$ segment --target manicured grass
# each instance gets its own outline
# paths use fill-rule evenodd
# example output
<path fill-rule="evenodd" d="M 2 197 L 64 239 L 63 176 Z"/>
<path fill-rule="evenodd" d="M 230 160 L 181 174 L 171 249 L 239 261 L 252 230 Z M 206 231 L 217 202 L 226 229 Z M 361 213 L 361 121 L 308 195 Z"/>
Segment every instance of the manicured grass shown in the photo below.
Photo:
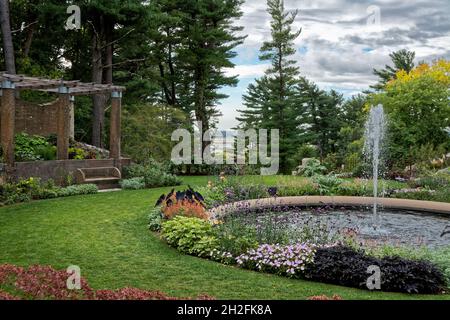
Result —
<path fill-rule="evenodd" d="M 169 247 L 147 229 L 147 210 L 156 200 L 161 193 L 166 192 L 171 188 L 151 189 L 153 190 L 124 191 L 39 201 L 0 208 L 0 263 L 9 263 L 25 266 L 33 264 L 51 265 L 59 269 L 64 269 L 71 265 L 79 265 L 83 275 L 95 289 L 113 289 L 123 287 L 136 287 L 151 290 L 160 290 L 174 296 L 194 296 L 205 293 L 220 299 L 303 299 L 313 295 L 328 295 L 339 294 L 345 299 L 449 299 L 450 295 L 424 296 L 373 292 L 285 278 L 248 271 L 181 254 Z M 193 186 L 206 183 L 211 177 L 185 177 L 184 182 Z M 270 184 L 272 178 L 251 178 L 247 179 L 269 179 L 265 183 Z"/>

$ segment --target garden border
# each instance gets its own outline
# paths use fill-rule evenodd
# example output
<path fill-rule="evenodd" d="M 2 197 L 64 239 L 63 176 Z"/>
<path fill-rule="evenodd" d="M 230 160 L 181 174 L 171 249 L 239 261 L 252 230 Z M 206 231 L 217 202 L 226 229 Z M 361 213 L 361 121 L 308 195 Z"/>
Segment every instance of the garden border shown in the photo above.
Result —
<path fill-rule="evenodd" d="M 370 197 L 331 196 L 295 196 L 293 197 L 280 197 L 246 200 L 232 203 L 224 205 L 211 209 L 210 212 L 213 217 L 219 217 L 225 214 L 231 210 L 237 210 L 243 207 L 252 209 L 273 207 L 278 206 L 320 206 L 329 205 L 346 207 L 347 206 L 353 207 L 358 206 L 372 206 L 374 202 L 374 198 Z M 450 203 L 426 201 L 391 198 L 378 198 L 377 202 L 381 207 L 395 209 L 422 211 L 450 215 Z"/>

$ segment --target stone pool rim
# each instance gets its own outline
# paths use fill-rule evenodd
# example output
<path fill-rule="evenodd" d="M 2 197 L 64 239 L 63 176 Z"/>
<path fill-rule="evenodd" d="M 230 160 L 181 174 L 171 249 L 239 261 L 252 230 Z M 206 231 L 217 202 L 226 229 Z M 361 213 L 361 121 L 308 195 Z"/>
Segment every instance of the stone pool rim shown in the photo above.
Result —
<path fill-rule="evenodd" d="M 293 196 L 291 197 L 281 197 L 265 198 L 249 200 L 245 200 L 231 203 L 211 209 L 210 212 L 213 217 L 219 217 L 225 214 L 238 210 L 244 206 L 250 209 L 254 209 L 269 208 L 277 206 L 297 206 L 306 207 L 325 206 L 329 205 L 343 207 L 358 207 L 373 206 L 374 198 L 370 197 L 334 196 Z M 404 199 L 390 198 L 378 198 L 377 204 L 386 209 L 410 210 L 420 212 L 443 214 L 450 216 L 450 203 Z"/>

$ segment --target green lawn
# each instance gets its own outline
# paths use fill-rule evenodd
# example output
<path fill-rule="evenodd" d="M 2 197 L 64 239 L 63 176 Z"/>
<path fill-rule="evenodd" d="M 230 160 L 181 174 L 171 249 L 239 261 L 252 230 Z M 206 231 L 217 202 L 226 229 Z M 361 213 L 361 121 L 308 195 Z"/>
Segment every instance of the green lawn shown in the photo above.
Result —
<path fill-rule="evenodd" d="M 20 265 L 42 264 L 64 269 L 73 264 L 80 266 L 83 275 L 95 289 L 112 289 L 129 286 L 152 290 L 160 290 L 174 296 L 194 296 L 205 293 L 220 299 L 303 299 L 309 296 L 324 294 L 328 295 L 339 294 L 345 299 L 449 299 L 450 295 L 434 296 L 378 293 L 323 284 L 290 279 L 248 271 L 181 254 L 169 247 L 156 236 L 147 230 L 147 208 L 153 204 L 161 193 L 165 192 L 171 188 L 116 192 L 39 201 L 0 208 L 0 263 L 8 263 Z M 185 177 L 185 183 L 193 185 L 205 184 L 209 177 Z M 266 179 L 265 183 L 270 184 L 273 178 L 248 178 L 252 180 Z"/>

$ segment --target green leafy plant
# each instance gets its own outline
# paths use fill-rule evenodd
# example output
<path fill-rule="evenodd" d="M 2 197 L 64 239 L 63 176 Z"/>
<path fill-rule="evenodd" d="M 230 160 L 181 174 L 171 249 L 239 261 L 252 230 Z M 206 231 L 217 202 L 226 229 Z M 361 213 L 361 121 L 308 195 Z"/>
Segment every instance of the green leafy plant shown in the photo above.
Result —
<path fill-rule="evenodd" d="M 319 160 L 315 159 L 310 159 L 307 163 L 305 167 L 300 170 L 299 174 L 306 177 L 313 177 L 313 176 L 322 174 L 326 172 L 327 168 L 321 164 Z"/>
<path fill-rule="evenodd" d="M 22 162 L 23 161 L 31 161 L 44 160 L 43 156 L 38 151 L 43 149 L 49 147 L 50 145 L 44 137 L 36 135 L 29 135 L 26 133 L 20 133 L 15 136 L 15 155 L 16 161 Z"/>
<path fill-rule="evenodd" d="M 58 192 L 58 196 L 64 197 L 65 196 L 85 195 L 90 194 L 94 194 L 98 192 L 98 188 L 97 185 L 93 184 L 82 184 L 78 185 L 73 185 L 63 188 Z"/>
<path fill-rule="evenodd" d="M 135 177 L 137 178 L 124 179 L 120 181 L 120 185 L 122 189 L 129 190 L 135 190 L 144 189 L 145 187 L 145 181 L 143 177 Z"/>
<path fill-rule="evenodd" d="M 321 175 L 317 175 L 313 177 L 313 180 L 318 186 L 321 195 L 329 194 L 333 194 L 337 192 L 337 188 L 345 181 L 341 179 L 340 179 L 333 175 L 329 175 L 325 176 Z"/>
<path fill-rule="evenodd" d="M 163 219 L 161 209 L 160 207 L 152 207 L 148 216 L 149 223 L 148 226 L 151 231 L 157 232 L 161 230 Z"/>
<path fill-rule="evenodd" d="M 87 155 L 88 156 L 87 152 L 80 148 L 72 147 L 68 149 L 69 157 L 70 159 L 77 160 L 81 160 L 86 159 Z"/>
<path fill-rule="evenodd" d="M 123 171 L 123 176 L 128 179 L 137 178 L 142 178 L 145 184 L 145 188 L 150 188 L 168 186 L 174 186 L 181 185 L 182 182 L 181 179 L 174 175 L 168 173 L 168 167 L 153 160 L 149 160 L 146 164 L 133 164 L 124 168 Z"/>
<path fill-rule="evenodd" d="M 181 252 L 202 257 L 206 257 L 211 255 L 212 251 L 218 249 L 218 241 L 216 237 L 212 226 L 209 222 L 202 219 L 179 216 L 177 216 L 171 220 L 163 222 L 162 227 L 162 235 L 168 244 L 176 248 Z"/>

